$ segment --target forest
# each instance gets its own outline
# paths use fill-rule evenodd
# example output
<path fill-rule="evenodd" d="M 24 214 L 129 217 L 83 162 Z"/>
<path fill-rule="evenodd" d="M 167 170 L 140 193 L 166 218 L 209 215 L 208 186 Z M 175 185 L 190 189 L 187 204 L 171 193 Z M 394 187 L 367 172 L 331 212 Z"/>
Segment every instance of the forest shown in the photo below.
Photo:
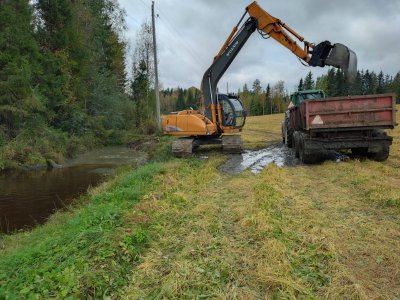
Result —
<path fill-rule="evenodd" d="M 123 144 L 142 134 L 151 134 L 157 131 L 155 119 L 155 97 L 151 24 L 144 22 L 135 40 L 131 59 L 127 60 L 127 42 L 124 35 L 126 29 L 125 12 L 116 0 L 80 1 L 59 0 L 55 1 L 41 0 L 0 0 L 0 170 L 11 167 L 45 165 L 47 160 L 59 161 L 94 147 L 113 144 Z M 400 95 L 400 72 L 394 76 L 367 70 L 358 72 L 353 84 L 348 84 L 343 72 L 330 69 L 326 74 L 315 79 L 310 71 L 305 78 L 300 79 L 297 89 L 323 89 L 330 96 L 394 92 Z M 237 91 L 250 116 L 283 112 L 287 106 L 289 97 L 284 81 L 264 86 L 257 78 L 250 88 L 246 84 Z M 189 108 L 199 109 L 200 92 L 197 87 L 183 88 L 164 88 L 160 93 L 162 113 Z M 126 61 L 132 61 L 128 67 Z"/>
<path fill-rule="evenodd" d="M 132 79 L 128 80 L 126 70 L 126 42 L 121 34 L 126 28 L 124 11 L 116 0 L 80 1 L 60 0 L 56 1 L 38 0 L 34 1 L 18 0 L 0 0 L 0 169 L 25 165 L 44 165 L 47 159 L 53 159 L 57 161 L 93 147 L 109 144 L 120 144 L 129 139 L 131 135 L 145 131 L 141 116 L 145 116 L 143 104 L 149 96 L 149 80 L 147 74 L 149 61 L 134 61 L 134 72 Z"/>

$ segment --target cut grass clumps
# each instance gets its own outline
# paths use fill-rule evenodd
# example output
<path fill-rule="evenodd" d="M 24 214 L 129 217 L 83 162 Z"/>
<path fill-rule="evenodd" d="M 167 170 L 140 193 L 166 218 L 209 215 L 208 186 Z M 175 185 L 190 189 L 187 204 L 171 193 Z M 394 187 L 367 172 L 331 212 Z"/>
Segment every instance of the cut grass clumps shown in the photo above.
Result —
<path fill-rule="evenodd" d="M 258 237 L 258 239 L 267 240 L 269 246 L 264 248 L 264 251 L 274 253 L 276 250 L 276 255 L 271 255 L 270 260 L 266 262 L 266 268 L 271 274 L 264 278 L 265 282 L 270 289 L 270 295 L 278 299 L 295 297 L 298 298 L 311 297 L 331 284 L 333 271 L 333 264 L 335 261 L 335 255 L 325 244 L 312 241 L 309 234 L 301 228 L 299 228 L 293 223 L 294 218 L 301 218 L 301 215 L 293 212 L 294 201 L 283 194 L 281 188 L 281 171 L 275 167 L 271 167 L 267 183 L 264 177 L 260 177 L 253 183 L 256 199 L 256 205 L 262 209 L 264 217 L 270 226 L 269 232 Z M 260 274 L 264 274 L 263 270 L 259 269 Z M 268 265 L 271 263 L 276 265 L 273 267 Z"/>
<path fill-rule="evenodd" d="M 147 225 L 133 222 L 127 222 L 125 216 L 144 195 L 158 186 L 157 176 L 164 173 L 164 166 L 159 164 L 149 164 L 138 169 L 119 176 L 114 186 L 105 191 L 91 197 L 86 206 L 77 208 L 70 212 L 59 214 L 63 220 L 59 224 L 56 217 L 47 224 L 32 231 L 9 237 L 5 236 L 0 241 L 0 247 L 4 249 L 0 253 L 0 299 L 89 298 L 116 297 L 120 288 L 129 280 L 130 273 L 141 252 L 147 247 L 149 236 Z"/>

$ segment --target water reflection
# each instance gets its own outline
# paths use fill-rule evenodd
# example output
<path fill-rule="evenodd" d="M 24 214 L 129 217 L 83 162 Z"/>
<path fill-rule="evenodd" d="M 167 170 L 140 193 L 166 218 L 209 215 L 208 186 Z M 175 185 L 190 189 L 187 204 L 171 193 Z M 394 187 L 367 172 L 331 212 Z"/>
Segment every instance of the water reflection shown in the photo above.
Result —
<path fill-rule="evenodd" d="M 44 223 L 51 214 L 56 210 L 62 208 L 71 203 L 71 200 L 86 192 L 88 187 L 97 185 L 104 177 L 103 173 L 94 172 L 96 169 L 108 167 L 109 171 L 112 166 L 100 165 L 84 165 L 74 167 L 58 169 L 51 171 L 37 171 L 33 172 L 19 171 L 9 171 L 0 173 L 0 230 L 3 232 L 11 232 L 19 229 L 32 227 L 38 224 Z"/>

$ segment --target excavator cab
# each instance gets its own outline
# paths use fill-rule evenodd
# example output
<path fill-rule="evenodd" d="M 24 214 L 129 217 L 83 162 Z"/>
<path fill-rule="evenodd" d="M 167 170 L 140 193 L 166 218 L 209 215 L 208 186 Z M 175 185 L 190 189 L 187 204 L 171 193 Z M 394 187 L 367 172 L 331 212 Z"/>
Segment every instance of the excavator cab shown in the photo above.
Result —
<path fill-rule="evenodd" d="M 240 127 L 240 128 L 244 126 L 247 114 L 239 97 L 233 94 L 218 94 L 218 101 L 221 106 L 222 114 L 222 125 L 226 127 Z"/>

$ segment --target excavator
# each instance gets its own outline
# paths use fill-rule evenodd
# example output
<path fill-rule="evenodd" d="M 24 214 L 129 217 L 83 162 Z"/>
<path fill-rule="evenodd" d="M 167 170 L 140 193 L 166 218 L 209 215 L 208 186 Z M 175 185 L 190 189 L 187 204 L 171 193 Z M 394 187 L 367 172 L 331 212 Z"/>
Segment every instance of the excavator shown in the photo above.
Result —
<path fill-rule="evenodd" d="M 162 118 L 163 134 L 178 136 L 179 138 L 174 140 L 172 147 L 173 154 L 177 156 L 185 156 L 191 153 L 201 145 L 212 144 L 221 144 L 224 151 L 232 153 L 243 152 L 243 143 L 240 135 L 246 119 L 246 112 L 241 101 L 237 96 L 218 93 L 217 86 L 219 81 L 249 38 L 257 30 L 264 39 L 272 38 L 292 52 L 306 66 L 318 67 L 331 66 L 339 68 L 346 72 L 350 78 L 357 72 L 357 56 L 352 50 L 340 43 L 332 44 L 328 41 L 324 41 L 318 44 L 310 43 L 281 20 L 270 15 L 254 1 L 250 4 L 214 59 L 211 65 L 204 74 L 201 86 L 201 111 L 190 109 L 170 113 Z M 297 43 L 296 39 L 304 44 L 301 46 Z M 248 14 L 247 20 L 243 21 Z"/>

